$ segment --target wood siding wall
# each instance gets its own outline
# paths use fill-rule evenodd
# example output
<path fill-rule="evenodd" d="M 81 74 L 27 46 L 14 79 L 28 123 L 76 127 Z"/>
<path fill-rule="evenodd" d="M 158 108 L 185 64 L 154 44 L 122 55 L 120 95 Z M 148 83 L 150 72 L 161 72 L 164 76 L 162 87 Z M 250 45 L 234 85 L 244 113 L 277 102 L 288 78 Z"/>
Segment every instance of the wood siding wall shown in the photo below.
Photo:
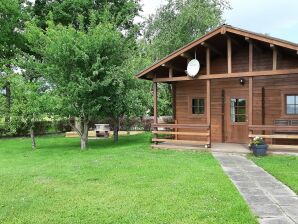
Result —
<path fill-rule="evenodd" d="M 298 94 L 298 74 L 296 75 L 288 75 L 257 77 L 253 77 L 253 125 L 262 125 L 262 114 L 265 114 L 264 121 L 266 125 L 273 125 L 274 120 L 286 118 L 298 120 L 298 116 L 287 117 L 283 113 L 283 92 L 290 90 L 292 94 Z M 206 124 L 206 80 L 194 80 L 192 81 L 184 81 L 176 83 L 176 119 L 178 124 Z M 222 107 L 223 109 L 222 91 L 229 92 L 233 92 L 241 94 L 246 94 L 248 99 L 248 78 L 245 79 L 245 85 L 241 86 L 239 82 L 239 78 L 231 79 L 219 79 L 211 80 L 211 138 L 213 142 L 222 142 L 225 138 L 223 130 L 223 120 Z M 254 51 L 253 64 L 253 71 L 271 70 L 273 66 L 272 51 L 269 49 L 261 52 Z M 247 72 L 249 68 L 248 59 L 248 47 L 232 53 L 232 72 Z M 298 68 L 298 63 L 297 58 L 285 55 L 278 55 L 277 68 L 279 69 Z M 191 114 L 191 98 L 202 97 L 205 99 L 205 114 L 196 116 Z M 218 57 L 211 61 L 211 73 L 227 73 L 227 65 L 226 58 L 222 57 Z M 185 140 L 200 140 L 203 138 L 192 136 L 178 136 L 178 139 Z M 265 92 L 264 104 L 265 111 L 262 111 L 262 87 Z M 225 102 L 225 107 L 229 106 L 229 102 Z M 228 113 L 223 116 L 230 116 Z"/>
<path fill-rule="evenodd" d="M 262 88 L 264 88 L 265 96 L 264 100 L 265 104 L 264 119 L 265 125 L 274 125 L 274 120 L 281 119 L 298 119 L 298 116 L 287 116 L 283 114 L 284 100 L 284 92 L 290 92 L 293 94 L 298 94 L 298 75 L 287 75 L 271 77 L 259 77 L 253 79 L 253 125 L 262 125 Z M 196 80 L 192 81 L 176 82 L 176 119 L 178 124 L 206 124 L 206 80 Z M 246 79 L 246 83 L 243 87 L 239 83 L 239 79 L 224 79 L 220 80 L 211 80 L 211 138 L 213 142 L 220 142 L 224 139 L 223 132 L 224 125 L 222 110 L 223 105 L 222 92 L 224 89 L 225 94 L 246 95 L 248 101 L 248 79 Z M 205 98 L 205 115 L 192 115 L 191 108 L 191 98 Z M 179 136 L 178 139 L 185 140 L 203 140 L 199 137 L 183 136 Z M 224 108 L 229 107 L 229 102 L 225 102 Z M 228 113 L 223 116 L 230 116 Z M 191 132 L 196 130 L 187 130 Z M 181 131 L 188 131 L 186 130 L 178 130 Z"/>

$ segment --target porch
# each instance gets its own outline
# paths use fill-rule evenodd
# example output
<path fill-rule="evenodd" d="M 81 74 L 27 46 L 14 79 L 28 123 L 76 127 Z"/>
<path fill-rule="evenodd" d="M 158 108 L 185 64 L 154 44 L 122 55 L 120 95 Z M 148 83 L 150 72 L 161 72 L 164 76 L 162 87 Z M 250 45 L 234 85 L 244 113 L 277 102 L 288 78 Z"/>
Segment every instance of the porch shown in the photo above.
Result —
<path fill-rule="evenodd" d="M 205 148 L 204 145 L 181 144 L 177 144 L 172 142 L 161 142 L 163 143 L 155 144 L 151 144 L 152 148 L 166 150 L 188 151 L 194 151 L 194 152 L 198 151 L 215 152 L 222 153 L 243 154 L 250 154 L 251 152 L 248 148 L 246 144 L 228 143 L 213 143 L 211 147 L 209 148 Z M 298 149 L 296 145 L 293 146 L 289 145 L 276 145 L 270 144 L 272 145 L 269 145 L 268 153 L 271 154 L 295 155 L 297 156 L 298 154 Z"/>
<path fill-rule="evenodd" d="M 298 88 L 295 84 L 298 80 L 298 77 L 283 77 L 277 78 L 276 76 L 271 78 L 269 85 L 278 81 L 280 86 L 275 85 L 273 89 L 257 77 L 251 77 L 245 80 L 249 84 L 241 85 L 238 83 L 238 79 L 210 80 L 188 82 L 188 81 L 176 83 L 173 95 L 173 102 L 174 120 L 172 124 L 158 123 L 157 104 L 157 91 L 158 83 L 154 83 L 154 124 L 152 125 L 153 141 L 157 144 L 163 143 L 180 145 L 191 145 L 200 148 L 210 148 L 213 143 L 242 143 L 247 145 L 251 139 L 257 136 L 264 138 L 272 150 L 277 150 L 298 151 L 298 120 L 293 116 L 289 116 L 285 117 L 280 111 L 285 105 L 281 104 L 285 97 L 283 89 L 286 88 L 291 89 Z M 188 98 L 192 96 L 197 93 L 206 102 L 203 109 L 204 113 L 198 116 L 192 115 L 192 102 Z M 242 100 L 243 106 L 233 105 L 238 101 Z M 201 88 L 198 90 L 192 88 L 197 86 Z M 188 92 L 185 92 L 186 87 Z"/>

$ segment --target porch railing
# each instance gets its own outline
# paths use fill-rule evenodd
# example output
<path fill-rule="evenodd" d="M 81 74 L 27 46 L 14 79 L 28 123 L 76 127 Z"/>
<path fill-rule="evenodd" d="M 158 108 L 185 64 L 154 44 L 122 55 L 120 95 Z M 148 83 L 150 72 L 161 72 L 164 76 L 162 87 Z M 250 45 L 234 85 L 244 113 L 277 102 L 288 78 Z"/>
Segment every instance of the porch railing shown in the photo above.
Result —
<path fill-rule="evenodd" d="M 154 124 L 152 125 L 153 129 L 152 133 L 154 134 L 152 141 L 156 143 L 163 142 L 164 142 L 179 144 L 204 145 L 208 147 L 209 147 L 211 143 L 210 138 L 210 127 L 209 125 L 187 124 Z M 178 140 L 178 136 L 194 136 L 201 137 L 206 140 L 203 141 L 199 140 Z M 197 131 L 179 131 L 179 129 L 192 129 Z M 163 138 L 159 138 L 159 135 L 163 135 Z M 165 137 L 164 138 L 165 135 L 170 137 L 169 138 Z M 166 130 L 158 130 L 162 128 Z"/>
<path fill-rule="evenodd" d="M 290 139 L 288 140 L 298 139 L 298 126 L 293 126 L 267 125 L 250 125 L 249 128 L 250 133 L 249 134 L 249 138 L 260 137 L 264 138 L 265 139 L 271 139 L 271 147 L 282 149 L 285 148 L 290 149 L 298 149 L 298 145 L 283 145 L 273 144 L 272 140 L 275 139 Z M 261 132 L 261 134 L 256 134 L 255 131 Z"/>

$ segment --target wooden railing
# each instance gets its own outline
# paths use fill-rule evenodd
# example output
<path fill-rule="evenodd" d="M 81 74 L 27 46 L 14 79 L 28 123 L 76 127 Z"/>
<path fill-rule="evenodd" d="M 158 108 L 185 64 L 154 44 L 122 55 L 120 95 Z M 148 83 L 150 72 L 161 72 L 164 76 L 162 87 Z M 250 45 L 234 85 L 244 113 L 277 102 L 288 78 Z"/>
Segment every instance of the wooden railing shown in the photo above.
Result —
<path fill-rule="evenodd" d="M 250 133 L 249 134 L 249 138 L 260 137 L 264 138 L 265 139 L 272 139 L 270 140 L 277 139 L 298 139 L 298 126 L 293 126 L 267 125 L 250 125 L 249 128 Z M 272 144 L 272 140 L 271 143 L 271 148 L 273 147 L 279 149 L 290 148 L 294 149 L 298 149 L 298 145 L 280 145 Z M 262 131 L 262 134 L 255 134 L 254 131 Z"/>
<path fill-rule="evenodd" d="M 271 125 L 250 125 L 249 128 L 250 131 L 266 131 L 283 132 L 293 132 L 297 131 L 298 134 L 298 126 L 287 126 Z"/>
<path fill-rule="evenodd" d="M 183 144 L 200 145 L 204 145 L 209 147 L 211 143 L 210 140 L 210 126 L 208 125 L 186 124 L 154 124 L 152 125 L 153 129 L 152 133 L 154 134 L 152 141 L 156 143 L 161 142 L 168 142 L 178 144 Z M 191 140 L 178 140 L 178 136 L 198 136 L 206 139 L 205 141 Z M 169 138 L 158 138 L 158 135 L 168 135 L 171 137 Z M 177 129 L 194 129 L 197 131 L 180 131 Z M 157 129 L 162 128 L 167 129 L 165 130 L 159 130 Z"/>

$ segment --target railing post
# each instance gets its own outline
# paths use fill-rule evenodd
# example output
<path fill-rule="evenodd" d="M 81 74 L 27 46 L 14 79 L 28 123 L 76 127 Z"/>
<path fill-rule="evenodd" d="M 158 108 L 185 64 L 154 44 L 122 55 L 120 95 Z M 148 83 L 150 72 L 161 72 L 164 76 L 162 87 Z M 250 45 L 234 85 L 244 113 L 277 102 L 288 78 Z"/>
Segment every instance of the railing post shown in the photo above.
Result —
<path fill-rule="evenodd" d="M 178 136 L 179 135 L 175 134 L 175 140 L 178 140 Z M 175 125 L 179 124 L 178 123 L 177 119 L 176 121 L 175 119 Z M 178 129 L 176 128 L 174 130 L 177 134 Z"/>

